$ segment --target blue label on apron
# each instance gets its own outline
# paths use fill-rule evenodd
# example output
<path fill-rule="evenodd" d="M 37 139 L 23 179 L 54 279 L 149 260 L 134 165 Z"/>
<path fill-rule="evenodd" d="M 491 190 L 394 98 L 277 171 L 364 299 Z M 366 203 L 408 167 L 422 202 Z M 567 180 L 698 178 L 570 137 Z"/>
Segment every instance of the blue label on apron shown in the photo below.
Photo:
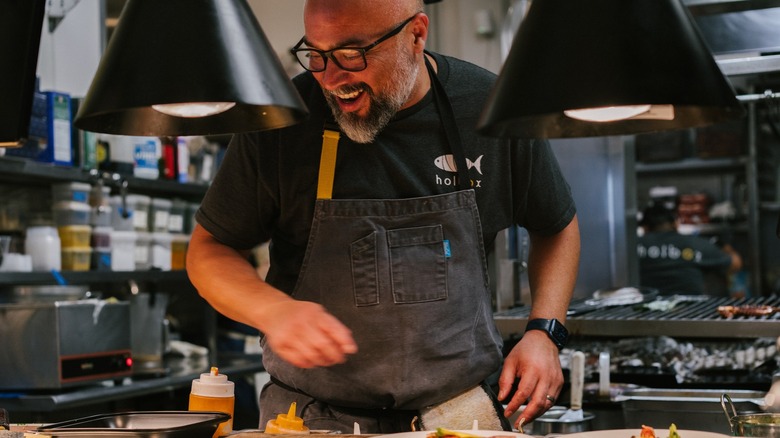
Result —
<path fill-rule="evenodd" d="M 443 242 L 445 259 L 446 258 L 450 258 L 451 256 L 451 251 L 450 244 L 449 240 L 446 240 L 446 238 Z"/>

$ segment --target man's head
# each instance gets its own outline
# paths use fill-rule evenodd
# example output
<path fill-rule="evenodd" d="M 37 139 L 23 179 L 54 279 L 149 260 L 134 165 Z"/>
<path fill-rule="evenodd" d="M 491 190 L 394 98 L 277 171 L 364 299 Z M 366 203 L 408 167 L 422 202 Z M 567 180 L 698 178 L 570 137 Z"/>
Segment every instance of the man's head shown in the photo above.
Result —
<path fill-rule="evenodd" d="M 656 203 L 643 210 L 642 216 L 640 224 L 647 232 L 664 231 L 668 231 L 676 229 L 676 217 L 675 213 L 664 205 Z"/>
<path fill-rule="evenodd" d="M 369 48 L 362 52 L 365 59 L 365 69 L 353 71 L 339 67 L 332 57 L 334 52 L 324 53 L 324 70 L 312 73 L 320 85 L 342 131 L 354 141 L 369 144 L 399 110 L 410 106 L 422 99 L 429 87 L 428 77 L 424 73 L 424 63 L 423 52 L 428 30 L 428 17 L 422 12 L 423 0 L 307 0 L 304 9 L 305 36 L 301 48 L 311 48 L 326 52 L 340 48 Z M 389 34 L 393 34 L 372 47 L 375 42 Z"/>

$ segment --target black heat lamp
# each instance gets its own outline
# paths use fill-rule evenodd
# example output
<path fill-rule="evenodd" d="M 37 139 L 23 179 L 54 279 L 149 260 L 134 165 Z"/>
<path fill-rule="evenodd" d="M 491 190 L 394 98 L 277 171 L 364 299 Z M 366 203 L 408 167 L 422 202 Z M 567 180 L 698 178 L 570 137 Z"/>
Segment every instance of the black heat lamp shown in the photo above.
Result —
<path fill-rule="evenodd" d="M 125 6 L 87 94 L 74 121 L 75 126 L 83 130 L 122 135 L 154 136 L 209 135 L 263 130 L 284 127 L 297 123 L 308 115 L 308 110 L 283 69 L 246 0 L 129 0 Z"/>

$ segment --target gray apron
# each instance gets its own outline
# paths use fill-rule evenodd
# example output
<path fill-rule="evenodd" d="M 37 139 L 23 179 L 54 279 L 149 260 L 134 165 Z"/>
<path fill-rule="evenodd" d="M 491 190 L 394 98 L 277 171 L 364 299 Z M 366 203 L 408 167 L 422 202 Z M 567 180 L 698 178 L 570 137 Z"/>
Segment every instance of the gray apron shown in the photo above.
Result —
<path fill-rule="evenodd" d="M 428 65 L 436 102 L 460 174 L 461 190 L 452 193 L 407 199 L 356 200 L 330 199 L 318 193 L 309 241 L 298 281 L 292 295 L 295 299 L 317 302 L 352 330 L 359 351 L 344 363 L 335 366 L 303 369 L 289 365 L 268 348 L 264 349 L 263 364 L 275 382 L 287 388 L 335 406 L 362 408 L 420 409 L 441 402 L 477 385 L 499 368 L 502 361 L 500 336 L 493 322 L 483 239 L 474 191 L 470 189 L 466 163 L 452 110 L 436 75 Z M 320 167 L 320 187 L 331 183 L 335 165 L 335 150 L 330 160 L 323 158 Z"/>

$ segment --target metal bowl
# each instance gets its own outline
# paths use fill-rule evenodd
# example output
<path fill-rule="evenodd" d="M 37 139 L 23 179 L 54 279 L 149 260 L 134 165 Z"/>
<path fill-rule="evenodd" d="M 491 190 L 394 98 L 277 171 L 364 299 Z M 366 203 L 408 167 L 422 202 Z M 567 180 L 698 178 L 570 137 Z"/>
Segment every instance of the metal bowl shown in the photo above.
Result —
<path fill-rule="evenodd" d="M 583 412 L 583 420 L 560 420 L 560 417 L 568 410 L 563 407 L 553 407 L 544 414 L 536 419 L 531 423 L 532 435 L 547 435 L 553 433 L 559 434 L 564 434 L 582 432 L 592 430 L 593 424 L 594 414 L 587 412 Z"/>

